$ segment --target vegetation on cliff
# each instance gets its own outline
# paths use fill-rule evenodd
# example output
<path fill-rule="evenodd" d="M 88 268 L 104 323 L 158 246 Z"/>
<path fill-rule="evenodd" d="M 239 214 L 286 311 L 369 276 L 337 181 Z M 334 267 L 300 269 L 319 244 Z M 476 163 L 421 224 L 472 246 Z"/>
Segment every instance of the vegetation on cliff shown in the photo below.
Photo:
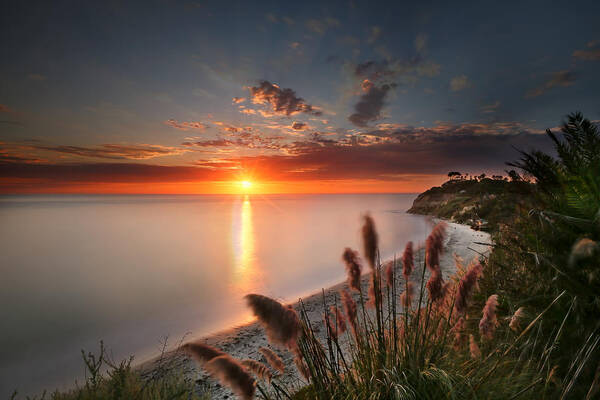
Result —
<path fill-rule="evenodd" d="M 447 219 L 454 222 L 472 225 L 488 230 L 494 230 L 499 224 L 508 222 L 515 216 L 518 209 L 526 209 L 532 205 L 532 196 L 535 185 L 521 177 L 513 171 L 509 171 L 511 178 L 505 178 L 500 176 L 488 177 L 484 175 L 469 177 L 462 176 L 450 179 L 441 186 L 432 188 L 419 195 L 414 201 L 408 213 L 431 215 Z"/>
<path fill-rule="evenodd" d="M 425 213 L 462 222 L 487 218 L 494 243 L 494 250 L 485 264 L 486 272 L 480 282 L 481 290 L 474 301 L 480 308 L 490 294 L 495 293 L 505 300 L 505 306 L 512 312 L 521 309 L 536 313 L 543 309 L 548 302 L 560 293 L 567 293 L 546 316 L 545 323 L 539 327 L 539 340 L 558 340 L 559 345 L 553 347 L 555 377 L 563 382 L 570 380 L 577 382 L 569 389 L 574 398 L 593 398 L 600 377 L 600 321 L 600 198 L 600 133 L 596 125 L 579 114 L 570 114 L 562 125 L 560 135 L 548 130 L 547 135 L 554 145 L 555 156 L 538 151 L 522 152 L 520 160 L 507 163 L 510 167 L 518 168 L 530 183 L 513 174 L 514 179 L 487 179 L 467 180 L 454 177 L 440 188 L 433 188 L 418 197 L 410 212 Z M 580 369 L 573 367 L 580 362 L 584 362 Z"/>

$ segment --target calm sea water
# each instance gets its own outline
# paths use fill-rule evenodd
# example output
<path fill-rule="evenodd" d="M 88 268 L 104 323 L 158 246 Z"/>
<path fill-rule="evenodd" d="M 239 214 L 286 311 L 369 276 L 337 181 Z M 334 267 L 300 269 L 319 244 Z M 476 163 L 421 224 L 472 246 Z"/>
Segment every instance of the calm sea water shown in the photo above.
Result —
<path fill-rule="evenodd" d="M 414 199 L 413 195 L 253 195 L 245 196 L 0 196 L 0 321 L 0 397 L 4 398 L 16 388 L 22 393 L 34 393 L 44 388 L 64 387 L 83 375 L 80 350 L 97 351 L 99 340 L 104 340 L 116 361 L 133 354 L 139 362 L 159 352 L 161 338 L 168 335 L 173 345 L 188 332 L 197 337 L 250 319 L 242 298 L 244 294 L 255 292 L 290 301 L 345 279 L 340 257 L 345 246 L 359 248 L 361 215 L 368 210 L 375 219 L 380 236 L 382 254 L 387 257 L 401 251 L 406 241 L 423 242 L 430 227 L 426 218 L 405 214 Z"/>

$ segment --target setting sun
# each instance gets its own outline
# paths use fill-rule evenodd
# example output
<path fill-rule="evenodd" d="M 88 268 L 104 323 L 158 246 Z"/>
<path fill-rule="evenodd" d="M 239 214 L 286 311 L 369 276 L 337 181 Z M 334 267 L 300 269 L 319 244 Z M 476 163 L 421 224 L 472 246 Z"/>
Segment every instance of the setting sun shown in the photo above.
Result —
<path fill-rule="evenodd" d="M 243 189 L 247 190 L 251 188 L 252 186 L 252 182 L 247 180 L 243 180 L 245 181 L 241 181 L 241 185 Z"/>

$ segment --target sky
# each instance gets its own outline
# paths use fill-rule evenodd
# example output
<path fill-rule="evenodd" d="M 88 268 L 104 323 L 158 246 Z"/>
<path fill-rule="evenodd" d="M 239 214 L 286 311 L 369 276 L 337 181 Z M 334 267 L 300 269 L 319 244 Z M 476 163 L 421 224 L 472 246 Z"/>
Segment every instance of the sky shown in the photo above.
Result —
<path fill-rule="evenodd" d="M 0 193 L 236 193 L 242 181 L 252 181 L 252 191 L 266 193 L 419 192 L 445 181 L 448 172 L 500 174 L 519 156 L 517 150 L 552 150 L 544 129 L 558 127 L 566 114 L 579 110 L 590 120 L 600 120 L 600 34 L 598 1 L 449 2 L 445 1 L 341 2 L 157 1 L 136 2 L 100 1 L 9 2 L 0 15 Z"/>

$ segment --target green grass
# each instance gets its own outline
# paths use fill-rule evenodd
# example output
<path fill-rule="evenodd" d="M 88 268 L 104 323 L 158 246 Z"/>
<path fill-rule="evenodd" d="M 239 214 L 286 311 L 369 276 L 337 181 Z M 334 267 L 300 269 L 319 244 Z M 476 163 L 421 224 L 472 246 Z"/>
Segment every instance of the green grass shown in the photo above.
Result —
<path fill-rule="evenodd" d="M 536 342 L 536 334 L 546 312 L 554 306 L 554 302 L 518 334 L 510 330 L 506 321 L 500 316 L 500 324 L 492 340 L 481 339 L 477 328 L 482 311 L 469 313 L 464 330 L 460 331 L 461 337 L 474 334 L 483 356 L 472 358 L 468 345 L 453 346 L 456 333 L 453 329 L 458 318 L 453 306 L 454 291 L 450 291 L 444 299 L 437 302 L 428 301 L 424 284 L 417 295 L 419 302 L 408 309 L 400 310 L 389 299 L 394 298 L 399 282 L 395 282 L 392 288 L 383 287 L 380 268 L 373 276 L 379 299 L 374 309 L 368 308 L 361 294 L 359 302 L 358 334 L 354 336 L 349 330 L 341 336 L 329 330 L 324 345 L 317 339 L 305 312 L 301 312 L 303 331 L 299 344 L 302 357 L 310 372 L 309 385 L 296 393 L 293 399 L 554 399 L 561 389 L 551 381 L 549 364 L 543 360 L 553 342 L 541 344 Z M 376 321 L 376 314 L 380 314 L 381 328 Z"/>
<path fill-rule="evenodd" d="M 185 377 L 182 371 L 162 363 L 152 372 L 152 376 L 144 377 L 131 365 L 133 357 L 115 364 L 108 358 L 102 341 L 98 354 L 86 353 L 82 350 L 82 359 L 85 367 L 86 375 L 85 381 L 81 384 L 76 383 L 72 389 L 64 391 L 45 392 L 38 396 L 26 396 L 28 400 L 130 400 L 134 399 L 145 400 L 160 400 L 164 399 L 181 400 L 209 400 L 208 396 L 204 394 L 198 394 L 193 381 Z M 11 400 L 16 400 L 21 397 L 16 392 L 11 396 Z"/>

